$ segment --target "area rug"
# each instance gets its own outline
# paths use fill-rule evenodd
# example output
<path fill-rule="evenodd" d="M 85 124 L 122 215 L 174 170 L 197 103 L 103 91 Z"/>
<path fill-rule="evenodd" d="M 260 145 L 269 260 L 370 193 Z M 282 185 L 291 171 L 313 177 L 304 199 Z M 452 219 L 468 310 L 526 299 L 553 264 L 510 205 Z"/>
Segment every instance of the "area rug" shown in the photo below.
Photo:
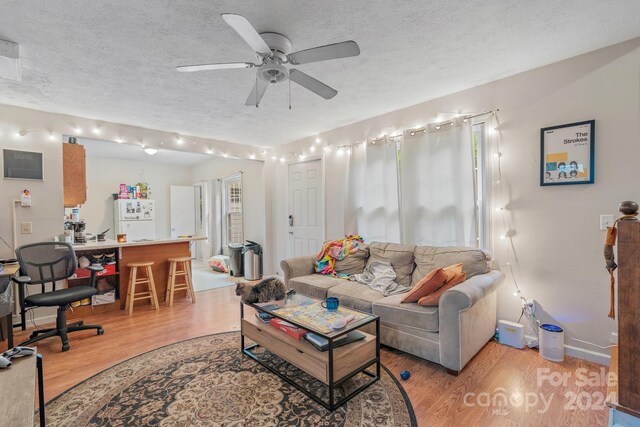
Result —
<path fill-rule="evenodd" d="M 389 371 L 383 367 L 380 380 L 332 413 L 327 410 L 241 352 L 239 332 L 229 332 L 188 340 L 157 349 L 122 362 L 84 381 L 50 401 L 46 406 L 46 421 L 49 426 L 296 426 L 415 426 L 416 422 L 412 407 L 402 387 Z M 263 356 L 277 361 L 277 369 L 286 370 L 310 389 L 321 389 L 317 381 L 265 351 Z M 358 376 L 345 382 L 345 388 L 356 387 L 363 379 Z"/>

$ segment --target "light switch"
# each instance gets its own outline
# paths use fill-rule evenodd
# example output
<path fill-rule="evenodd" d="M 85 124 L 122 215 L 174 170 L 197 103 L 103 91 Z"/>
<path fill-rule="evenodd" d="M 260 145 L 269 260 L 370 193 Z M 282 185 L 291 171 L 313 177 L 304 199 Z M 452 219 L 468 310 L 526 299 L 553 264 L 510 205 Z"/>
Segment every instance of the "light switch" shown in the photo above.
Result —
<path fill-rule="evenodd" d="M 606 230 L 607 227 L 609 227 L 613 226 L 613 215 L 600 215 L 600 230 Z"/>
<path fill-rule="evenodd" d="M 32 234 L 32 222 L 22 222 L 21 225 L 21 233 L 24 234 Z"/>

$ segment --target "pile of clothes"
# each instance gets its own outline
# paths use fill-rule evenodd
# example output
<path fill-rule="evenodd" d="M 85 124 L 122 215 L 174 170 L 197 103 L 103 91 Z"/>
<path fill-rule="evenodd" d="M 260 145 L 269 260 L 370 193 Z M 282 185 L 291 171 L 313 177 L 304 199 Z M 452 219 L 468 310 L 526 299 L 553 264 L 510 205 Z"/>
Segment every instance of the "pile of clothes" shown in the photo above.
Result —
<path fill-rule="evenodd" d="M 356 253 L 364 243 L 362 237 L 358 235 L 347 235 L 344 239 L 329 241 L 324 244 L 322 250 L 315 256 L 314 263 L 315 271 L 320 274 L 326 275 L 330 275 L 338 277 L 348 277 L 348 274 L 338 273 L 334 269 L 336 261 L 342 260 L 350 254 Z"/>

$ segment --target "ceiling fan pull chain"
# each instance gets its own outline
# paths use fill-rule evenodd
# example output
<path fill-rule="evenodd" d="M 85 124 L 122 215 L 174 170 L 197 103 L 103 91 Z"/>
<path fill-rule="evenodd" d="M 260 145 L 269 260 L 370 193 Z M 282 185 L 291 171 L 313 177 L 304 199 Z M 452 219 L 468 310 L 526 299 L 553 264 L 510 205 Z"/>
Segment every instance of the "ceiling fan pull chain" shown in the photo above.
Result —
<path fill-rule="evenodd" d="M 289 95 L 289 110 L 293 109 L 292 108 L 291 103 L 291 80 L 289 79 L 288 78 Z"/>

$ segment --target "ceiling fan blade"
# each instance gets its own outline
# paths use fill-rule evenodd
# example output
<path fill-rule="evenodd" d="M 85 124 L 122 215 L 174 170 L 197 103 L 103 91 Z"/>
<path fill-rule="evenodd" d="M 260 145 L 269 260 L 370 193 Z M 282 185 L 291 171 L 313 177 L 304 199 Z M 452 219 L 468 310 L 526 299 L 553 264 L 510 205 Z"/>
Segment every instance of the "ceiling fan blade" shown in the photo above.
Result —
<path fill-rule="evenodd" d="M 314 78 L 300 71 L 295 69 L 291 69 L 289 75 L 290 80 L 300 85 L 322 97 L 326 99 L 330 99 L 337 95 L 338 92 L 334 89 Z"/>
<path fill-rule="evenodd" d="M 297 65 L 328 60 L 348 57 L 357 56 L 361 53 L 358 44 L 354 41 L 347 41 L 313 48 L 291 53 L 287 56 L 290 63 Z"/>
<path fill-rule="evenodd" d="M 232 63 L 225 63 L 203 64 L 193 65 L 179 66 L 175 69 L 180 72 L 193 72 L 198 71 L 217 70 L 232 69 L 251 68 L 255 66 L 255 64 L 246 62 L 236 62 Z"/>
<path fill-rule="evenodd" d="M 271 54 L 271 50 L 269 47 L 259 34 L 247 19 L 240 15 L 234 14 L 222 14 L 221 16 L 223 20 L 237 32 L 243 39 L 255 52 L 267 55 Z"/>
<path fill-rule="evenodd" d="M 253 87 L 251 92 L 246 100 L 245 105 L 250 106 L 258 106 L 269 84 L 261 79 L 256 79 L 256 83 Z"/>

